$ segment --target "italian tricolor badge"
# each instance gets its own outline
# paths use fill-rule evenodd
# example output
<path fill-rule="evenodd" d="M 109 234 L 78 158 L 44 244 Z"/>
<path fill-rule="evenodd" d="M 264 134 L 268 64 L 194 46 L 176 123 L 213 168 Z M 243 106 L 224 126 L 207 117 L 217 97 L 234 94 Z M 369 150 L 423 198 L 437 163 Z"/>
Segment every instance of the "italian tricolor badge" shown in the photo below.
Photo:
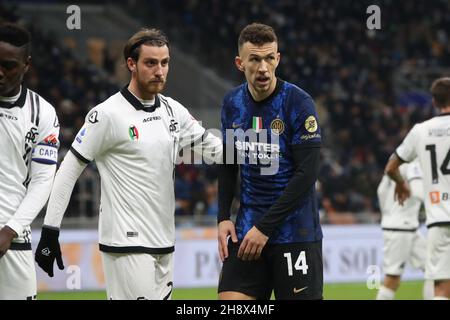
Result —
<path fill-rule="evenodd" d="M 262 117 L 253 117 L 253 124 L 252 126 L 256 133 L 259 133 L 262 129 Z"/>

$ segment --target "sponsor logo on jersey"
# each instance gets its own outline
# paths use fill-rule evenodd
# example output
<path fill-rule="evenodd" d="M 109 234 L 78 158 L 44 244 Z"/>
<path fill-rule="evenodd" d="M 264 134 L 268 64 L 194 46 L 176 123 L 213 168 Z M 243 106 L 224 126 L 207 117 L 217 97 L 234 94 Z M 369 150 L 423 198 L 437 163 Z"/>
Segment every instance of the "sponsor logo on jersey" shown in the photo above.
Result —
<path fill-rule="evenodd" d="M 89 115 L 88 120 L 90 123 L 94 124 L 98 122 L 99 122 L 98 117 L 98 112 L 96 111 L 94 111 Z"/>
<path fill-rule="evenodd" d="M 60 125 L 57 117 L 55 115 L 55 117 L 53 125 L 55 128 L 59 127 Z"/>
<path fill-rule="evenodd" d="M 137 128 L 135 127 L 137 126 L 131 125 L 129 128 L 129 135 L 131 140 L 133 141 L 137 141 L 139 138 L 139 133 Z"/>
<path fill-rule="evenodd" d="M 312 134 L 302 135 L 301 138 L 303 140 L 308 140 L 316 138 L 321 138 L 321 135 L 317 133 Z"/>
<path fill-rule="evenodd" d="M 143 123 L 150 122 L 156 120 L 161 120 L 161 117 L 159 116 L 150 116 L 152 117 L 145 118 L 143 121 Z"/>
<path fill-rule="evenodd" d="M 259 133 L 262 129 L 263 128 L 262 117 L 253 117 L 252 126 L 253 130 L 257 133 Z"/>
<path fill-rule="evenodd" d="M 275 119 L 271 122 L 270 127 L 272 131 L 272 133 L 277 134 L 275 135 L 280 135 L 284 132 L 285 128 L 284 122 L 280 119 L 278 118 L 276 119 Z"/>
<path fill-rule="evenodd" d="M 434 204 L 439 204 L 440 202 L 440 192 L 438 191 L 433 191 L 429 193 L 431 203 Z"/>
<path fill-rule="evenodd" d="M 16 121 L 19 119 L 15 116 L 9 115 L 10 114 L 0 113 L 0 118 L 4 118 L 10 120 Z"/>
<path fill-rule="evenodd" d="M 50 145 L 57 145 L 58 143 L 58 139 L 56 134 L 50 134 L 50 135 L 46 137 L 43 141 L 45 144 Z"/>
<path fill-rule="evenodd" d="M 317 131 L 318 127 L 317 122 L 315 117 L 311 115 L 305 121 L 305 128 L 308 132 L 313 133 Z"/>
<path fill-rule="evenodd" d="M 237 124 L 233 122 L 232 124 L 232 128 L 235 129 L 239 128 L 244 124 L 242 123 Z"/>

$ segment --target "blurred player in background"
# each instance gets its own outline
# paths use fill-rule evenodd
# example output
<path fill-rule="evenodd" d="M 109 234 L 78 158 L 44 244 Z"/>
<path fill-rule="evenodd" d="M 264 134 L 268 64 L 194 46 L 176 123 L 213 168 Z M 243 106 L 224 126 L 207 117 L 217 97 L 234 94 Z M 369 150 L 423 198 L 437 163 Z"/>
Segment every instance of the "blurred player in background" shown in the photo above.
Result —
<path fill-rule="evenodd" d="M 56 170 L 59 127 L 54 107 L 36 93 L 26 88 L 23 82 L 23 77 L 30 67 L 31 59 L 30 53 L 31 37 L 28 31 L 15 24 L 0 24 L 0 188 L 0 299 L 36 299 L 36 276 L 31 247 L 31 232 L 30 225 L 48 200 Z"/>
<path fill-rule="evenodd" d="M 440 115 L 414 126 L 389 161 L 385 170 L 391 179 L 395 181 L 395 194 L 401 205 L 410 196 L 411 192 L 409 187 L 399 170 L 399 166 L 404 162 L 410 162 L 418 158 L 423 174 L 423 179 L 426 215 L 426 222 L 428 230 L 427 237 L 427 254 L 425 270 L 425 279 L 434 280 L 434 300 L 450 299 L 450 201 L 449 197 L 450 189 L 450 78 L 441 78 L 434 81 L 431 87 L 433 105 L 440 110 Z"/>
<path fill-rule="evenodd" d="M 54 259 L 61 259 L 58 238 L 60 224 L 69 201 L 74 184 L 88 163 L 95 160 L 101 177 L 101 200 L 99 230 L 99 241 L 106 281 L 107 297 L 111 299 L 170 299 L 173 285 L 173 269 L 172 264 L 175 236 L 174 213 L 175 208 L 174 187 L 174 171 L 176 158 L 181 149 L 192 144 L 200 144 L 207 158 L 221 160 L 222 141 L 207 132 L 179 102 L 160 94 L 166 83 L 169 67 L 169 44 L 165 35 L 158 29 L 142 29 L 129 39 L 124 49 L 124 57 L 132 79 L 122 90 L 94 108 L 87 114 L 85 122 L 75 139 L 57 174 L 50 199 L 38 248 L 36 252 L 36 262 L 52 277 Z"/>
<path fill-rule="evenodd" d="M 269 299 L 273 289 L 276 299 L 322 299 L 323 277 L 322 250 L 322 237 L 315 186 L 319 171 L 321 135 L 314 103 L 310 95 L 296 86 L 276 77 L 275 72 L 280 60 L 277 37 L 271 26 L 260 24 L 250 24 L 242 30 L 238 42 L 239 55 L 235 60 L 237 68 L 244 73 L 247 82 L 232 90 L 223 100 L 221 121 L 225 148 L 224 163 L 219 170 L 219 205 L 218 228 L 219 253 L 223 263 L 219 284 L 219 299 Z M 230 219 L 230 211 L 239 169 L 241 178 L 240 208 L 235 225 Z M 260 161 L 251 163 L 251 159 L 271 159 L 271 166 L 276 163 L 279 169 L 269 174 L 262 174 L 267 165 Z M 263 132 L 271 136 L 267 142 L 261 142 Z M 227 138 L 227 132 L 235 135 L 230 142 Z M 237 165 L 237 159 L 245 160 Z M 248 140 L 253 135 L 257 138 Z M 229 235 L 232 239 L 227 243 Z"/>
<path fill-rule="evenodd" d="M 379 202 L 382 215 L 381 225 L 383 232 L 384 245 L 383 256 L 383 268 L 385 276 L 383 285 L 379 290 L 377 296 L 377 300 L 393 300 L 396 292 L 400 285 L 401 276 L 404 272 L 405 264 L 408 262 L 414 267 L 425 271 L 426 247 L 426 241 L 424 236 L 417 230 L 419 226 L 419 214 L 423 200 L 423 194 L 422 173 L 418 161 L 403 164 L 399 167 L 400 173 L 409 186 L 411 191 L 411 197 L 406 200 L 401 206 L 395 198 L 395 183 L 386 175 L 384 175 L 378 187 L 377 192 Z M 428 300 L 433 299 L 433 282 L 426 279 L 423 290 L 423 299 Z"/>

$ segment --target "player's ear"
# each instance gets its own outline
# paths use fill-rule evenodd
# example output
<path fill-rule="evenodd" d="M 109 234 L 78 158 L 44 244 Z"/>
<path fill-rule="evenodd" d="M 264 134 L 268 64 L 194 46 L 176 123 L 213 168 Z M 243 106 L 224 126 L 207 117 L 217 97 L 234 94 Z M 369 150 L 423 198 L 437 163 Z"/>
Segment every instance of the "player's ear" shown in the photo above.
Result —
<path fill-rule="evenodd" d="M 24 66 L 25 64 L 24 70 L 24 72 L 25 74 L 28 70 L 31 64 L 31 56 L 28 56 L 25 60 Z"/>
<path fill-rule="evenodd" d="M 136 62 L 130 57 L 128 57 L 127 60 L 127 67 L 130 72 L 134 72 L 136 69 Z"/>
<path fill-rule="evenodd" d="M 244 72 L 245 70 L 244 65 L 243 67 L 243 62 L 240 56 L 236 56 L 235 59 L 235 64 L 238 70 Z"/>

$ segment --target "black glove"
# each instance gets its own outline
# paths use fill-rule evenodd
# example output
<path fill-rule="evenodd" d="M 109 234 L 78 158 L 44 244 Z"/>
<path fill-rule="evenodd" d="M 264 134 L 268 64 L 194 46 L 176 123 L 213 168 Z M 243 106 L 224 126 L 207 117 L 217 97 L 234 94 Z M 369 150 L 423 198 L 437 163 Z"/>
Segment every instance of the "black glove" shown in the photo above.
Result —
<path fill-rule="evenodd" d="M 59 230 L 54 228 L 43 226 L 42 229 L 41 236 L 35 255 L 35 260 L 40 268 L 41 267 L 50 277 L 53 277 L 53 268 L 54 260 L 56 259 L 59 270 L 64 270 L 64 266 L 61 254 L 60 245 L 58 240 L 59 234 Z"/>

